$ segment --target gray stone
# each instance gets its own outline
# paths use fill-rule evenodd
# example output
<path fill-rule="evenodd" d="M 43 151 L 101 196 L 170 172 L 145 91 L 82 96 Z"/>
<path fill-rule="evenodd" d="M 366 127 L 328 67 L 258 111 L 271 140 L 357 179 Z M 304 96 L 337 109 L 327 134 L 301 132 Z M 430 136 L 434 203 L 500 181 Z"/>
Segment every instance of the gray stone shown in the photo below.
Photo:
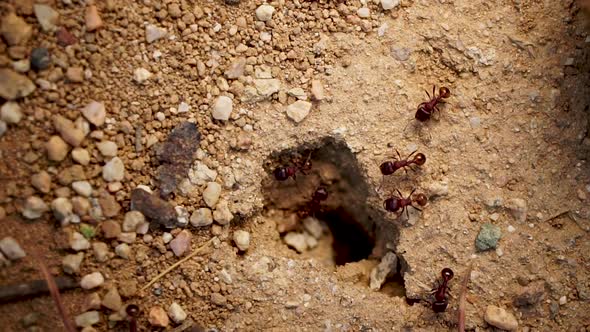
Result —
<path fill-rule="evenodd" d="M 357 15 L 361 18 L 369 18 L 370 16 L 370 12 L 369 8 L 365 7 L 362 7 L 357 10 Z"/>
<path fill-rule="evenodd" d="M 518 327 L 518 322 L 512 313 L 509 312 L 502 308 L 492 305 L 488 305 L 484 316 L 484 320 L 489 324 L 498 328 L 509 331 L 516 331 Z"/>
<path fill-rule="evenodd" d="M 97 311 L 89 311 L 75 317 L 75 320 L 76 326 L 85 328 L 96 324 L 100 322 L 100 313 Z"/>
<path fill-rule="evenodd" d="M 33 7 L 35 15 L 44 32 L 53 32 L 57 30 L 57 26 L 59 22 L 59 13 L 51 7 L 47 5 L 43 4 L 35 4 Z"/>
<path fill-rule="evenodd" d="M 114 157 L 108 162 L 103 166 L 102 173 L 103 179 L 108 182 L 121 181 L 124 179 L 125 171 L 125 167 L 122 160 L 118 157 Z"/>
<path fill-rule="evenodd" d="M 173 321 L 178 324 L 182 323 L 187 317 L 187 314 L 179 304 L 175 302 L 173 302 L 170 306 L 168 310 L 168 315 L 172 320 Z"/>
<path fill-rule="evenodd" d="M 396 272 L 397 262 L 397 256 L 392 252 L 388 252 L 383 258 L 382 256 L 381 262 L 371 271 L 370 278 L 370 288 L 373 290 L 379 290 L 385 282 L 388 277 Z"/>
<path fill-rule="evenodd" d="M 0 119 L 8 124 L 18 124 L 21 120 L 23 116 L 21 109 L 18 103 L 14 102 L 5 102 L 0 109 Z"/>
<path fill-rule="evenodd" d="M 99 262 L 104 262 L 109 259 L 108 258 L 108 246 L 106 243 L 100 242 L 94 242 L 92 245 L 93 252 L 95 259 Z"/>
<path fill-rule="evenodd" d="M 146 69 L 144 68 L 137 68 L 134 72 L 133 77 L 134 81 L 135 81 L 140 84 L 142 84 L 152 77 L 153 74 Z"/>
<path fill-rule="evenodd" d="M 216 180 L 218 173 L 215 171 L 210 169 L 206 165 L 199 161 L 190 169 L 188 175 L 190 182 L 196 185 L 203 185 Z"/>
<path fill-rule="evenodd" d="M 49 210 L 49 208 L 45 202 L 40 198 L 36 196 L 31 196 L 26 199 L 22 214 L 25 218 L 30 219 L 36 219 L 42 216 L 41 215 Z"/>
<path fill-rule="evenodd" d="M 53 212 L 54 217 L 63 224 L 63 222 L 68 223 L 71 221 L 73 213 L 73 206 L 69 199 L 64 197 L 59 197 L 54 199 L 51 204 L 51 208 Z"/>
<path fill-rule="evenodd" d="M 268 98 L 280 90 L 280 81 L 277 79 L 254 79 L 254 85 L 256 89 L 257 95 L 261 98 L 257 98 L 257 100 L 263 100 Z"/>
<path fill-rule="evenodd" d="M 30 64 L 32 69 L 36 71 L 40 71 L 49 68 L 51 62 L 51 58 L 49 52 L 47 48 L 35 48 L 31 51 L 30 60 Z"/>
<path fill-rule="evenodd" d="M 211 225 L 213 222 L 213 216 L 211 210 L 207 208 L 200 208 L 196 210 L 195 210 L 191 216 L 190 219 L 190 223 L 195 227 L 201 227 Z"/>
<path fill-rule="evenodd" d="M 480 251 L 484 251 L 488 250 L 495 249 L 501 237 L 501 231 L 499 227 L 490 223 L 484 223 L 481 227 L 475 243 L 478 250 Z"/>
<path fill-rule="evenodd" d="M 395 46 L 391 48 L 391 55 L 397 60 L 403 62 L 409 59 L 409 58 L 411 54 L 411 50 L 409 48 L 401 47 L 397 47 Z"/>
<path fill-rule="evenodd" d="M 95 272 L 88 274 L 81 278 L 80 285 L 83 289 L 89 290 L 94 288 L 99 287 L 104 283 L 104 279 L 103 275 L 99 272 Z"/>
<path fill-rule="evenodd" d="M 289 118 L 297 123 L 301 122 L 310 112 L 312 105 L 311 103 L 306 101 L 299 100 L 288 106 L 286 112 Z"/>
<path fill-rule="evenodd" d="M 235 230 L 233 236 L 233 240 L 236 245 L 240 251 L 245 251 L 249 248 L 250 242 L 250 233 L 242 230 Z"/>
<path fill-rule="evenodd" d="M 115 247 L 115 253 L 120 257 L 124 259 L 130 259 L 131 249 L 127 243 L 121 243 Z"/>
<path fill-rule="evenodd" d="M 105 295 L 102 300 L 102 306 L 103 306 L 114 311 L 117 311 L 121 309 L 123 304 L 122 301 L 121 297 L 116 287 L 112 287 Z"/>
<path fill-rule="evenodd" d="M 65 273 L 70 274 L 76 274 L 80 272 L 80 266 L 84 258 L 84 253 L 80 252 L 81 253 L 66 255 L 62 260 L 62 267 Z"/>
<path fill-rule="evenodd" d="M 0 242 L 0 250 L 4 255 L 4 256 L 10 260 L 15 260 L 23 258 L 27 255 L 15 239 L 11 237 L 4 237 Z"/>
<path fill-rule="evenodd" d="M 72 189 L 78 194 L 82 196 L 87 197 L 91 196 L 93 191 L 92 185 L 87 181 L 76 181 L 72 183 Z"/>

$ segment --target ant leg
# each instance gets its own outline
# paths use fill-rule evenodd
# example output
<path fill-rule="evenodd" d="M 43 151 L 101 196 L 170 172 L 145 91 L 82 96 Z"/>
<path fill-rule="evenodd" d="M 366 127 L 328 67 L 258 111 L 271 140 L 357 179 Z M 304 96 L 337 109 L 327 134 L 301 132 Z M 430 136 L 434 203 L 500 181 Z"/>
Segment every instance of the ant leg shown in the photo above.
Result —
<path fill-rule="evenodd" d="M 436 97 L 435 91 L 436 91 L 435 87 L 436 89 L 436 85 L 433 85 L 433 90 L 432 94 L 433 92 L 433 97 Z"/>
<path fill-rule="evenodd" d="M 405 206 L 404 209 L 406 213 L 407 220 L 411 219 L 410 218 L 409 213 L 409 208 L 408 210 Z"/>
<path fill-rule="evenodd" d="M 427 95 L 429 99 L 433 99 L 432 98 L 428 92 L 429 91 L 424 90 Z"/>
<path fill-rule="evenodd" d="M 398 150 L 396 148 L 395 151 L 396 152 L 399 159 L 397 160 L 402 160 L 402 158 Z"/>
<path fill-rule="evenodd" d="M 412 194 L 415 192 L 416 188 L 414 188 L 408 196 L 407 198 L 411 198 Z"/>
<path fill-rule="evenodd" d="M 422 209 L 417 207 L 413 205 L 411 205 L 413 208 L 421 212 L 422 212 Z"/>
<path fill-rule="evenodd" d="M 403 198 L 403 196 L 399 190 L 397 188 L 396 190 L 399 195 L 399 198 Z"/>

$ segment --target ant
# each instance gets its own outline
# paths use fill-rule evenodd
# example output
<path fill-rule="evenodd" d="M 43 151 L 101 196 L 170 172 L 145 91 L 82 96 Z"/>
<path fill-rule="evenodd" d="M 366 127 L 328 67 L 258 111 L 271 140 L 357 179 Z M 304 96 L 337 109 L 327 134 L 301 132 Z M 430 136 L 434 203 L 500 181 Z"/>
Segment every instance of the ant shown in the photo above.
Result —
<path fill-rule="evenodd" d="M 432 308 L 434 312 L 439 313 L 444 312 L 448 305 L 447 290 L 448 292 L 448 282 L 452 279 L 454 275 L 453 271 L 449 268 L 444 268 L 441 272 L 442 282 L 437 288 L 433 290 L 435 300 L 432 304 Z"/>
<path fill-rule="evenodd" d="M 426 91 L 427 94 L 430 99 L 429 101 L 419 104 L 415 117 L 418 121 L 423 122 L 427 121 L 431 116 L 435 110 L 440 112 L 437 106 L 438 103 L 445 103 L 444 99 L 449 98 L 451 94 L 449 89 L 446 87 L 441 87 L 439 90 L 439 94 L 440 95 L 436 96 L 435 91 L 435 86 L 433 86 L 433 93 L 432 91 L 433 96 L 431 98 L 430 94 Z"/>
<path fill-rule="evenodd" d="M 398 169 L 403 168 L 407 174 L 406 166 L 412 170 L 414 170 L 410 165 L 415 164 L 421 166 L 426 162 L 426 158 L 424 154 L 420 153 L 416 154 L 412 159 L 409 159 L 416 151 L 411 152 L 406 159 L 402 159 L 402 158 L 397 148 L 395 151 L 399 159 L 392 161 L 387 161 L 383 162 L 380 166 L 381 173 L 385 176 L 386 175 L 390 175 L 396 172 Z"/>
<path fill-rule="evenodd" d="M 296 172 L 300 171 L 305 174 L 307 171 L 311 170 L 311 163 L 310 159 L 311 155 L 311 151 L 304 163 L 299 163 L 295 161 L 292 163 L 296 164 L 292 166 L 280 166 L 274 169 L 273 174 L 276 180 L 280 181 L 284 181 L 290 178 L 296 179 Z"/>
<path fill-rule="evenodd" d="M 312 199 L 308 202 L 307 207 L 300 211 L 299 216 L 302 218 L 311 215 L 320 210 L 320 206 L 323 201 L 327 200 L 329 194 L 327 188 L 323 186 L 319 186 L 312 195 Z"/>
<path fill-rule="evenodd" d="M 385 200 L 384 203 L 384 209 L 390 212 L 397 213 L 401 209 L 400 216 L 405 210 L 408 217 L 409 218 L 407 207 L 410 206 L 420 211 L 423 211 L 412 203 L 416 202 L 419 206 L 425 206 L 427 202 L 426 196 L 422 193 L 418 194 L 412 199 L 413 192 L 417 189 L 413 189 L 411 193 L 404 199 L 403 196 L 399 190 L 397 190 L 398 196 L 394 196 Z"/>
<path fill-rule="evenodd" d="M 137 332 L 137 317 L 139 313 L 139 308 L 136 304 L 131 304 L 127 306 L 125 310 L 128 316 L 130 321 L 129 324 L 130 329 L 128 330 L 131 332 Z"/>

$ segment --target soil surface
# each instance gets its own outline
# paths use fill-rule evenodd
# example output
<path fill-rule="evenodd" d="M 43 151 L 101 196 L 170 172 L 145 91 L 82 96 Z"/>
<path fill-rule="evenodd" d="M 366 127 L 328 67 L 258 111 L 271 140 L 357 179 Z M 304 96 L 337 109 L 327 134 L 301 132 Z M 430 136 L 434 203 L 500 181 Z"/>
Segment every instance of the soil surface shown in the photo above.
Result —
<path fill-rule="evenodd" d="M 465 330 L 583 331 L 590 330 L 590 167 L 589 104 L 590 37 L 585 1 L 473 1 L 469 0 L 317 1 L 151 1 L 8 0 L 0 4 L 0 103 L 0 288 L 43 278 L 39 266 L 44 263 L 54 276 L 71 275 L 82 287 L 61 292 L 68 319 L 82 331 L 129 331 L 132 319 L 125 311 L 130 303 L 139 306 L 138 331 L 457 331 L 461 295 L 465 296 Z M 0 304 L 0 325 L 4 331 L 66 331 L 52 298 L 45 294 Z M 426 162 L 383 177 L 379 166 L 386 160 L 403 159 L 415 151 L 425 154 Z M 427 196 L 427 205 L 406 206 L 407 211 L 389 212 L 384 200 L 414 191 Z M 425 123 L 414 118 L 418 105 L 439 94 L 439 87 L 447 87 L 451 93 Z M 455 271 L 441 300 L 431 293 L 442 283 L 441 269 Z M 22 258 L 10 251 L 9 236 L 27 254 Z M 447 302 L 444 312 L 434 313 L 432 302 Z M 88 283 L 96 271 L 103 276 L 92 288 Z M 466 275 L 469 280 L 465 294 L 460 289 Z M 47 206 L 35 206 L 35 197 Z"/>

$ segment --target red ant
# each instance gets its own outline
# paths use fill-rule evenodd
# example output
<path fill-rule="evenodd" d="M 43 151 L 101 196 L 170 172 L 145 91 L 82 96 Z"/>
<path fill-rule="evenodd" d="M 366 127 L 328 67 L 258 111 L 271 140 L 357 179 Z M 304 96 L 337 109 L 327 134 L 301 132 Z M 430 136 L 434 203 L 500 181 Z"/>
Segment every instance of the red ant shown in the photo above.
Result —
<path fill-rule="evenodd" d="M 433 290 L 435 300 L 432 304 L 432 308 L 434 312 L 439 313 L 444 312 L 448 305 L 447 290 L 448 292 L 448 282 L 452 279 L 454 275 L 453 271 L 449 268 L 444 268 L 441 272 L 442 282 L 437 288 Z"/>
<path fill-rule="evenodd" d="M 446 87 L 441 87 L 439 90 L 439 94 L 440 95 L 436 96 L 435 91 L 435 86 L 433 86 L 433 96 L 431 97 L 429 93 L 426 91 L 427 94 L 430 99 L 429 101 L 419 104 L 415 117 L 418 121 L 423 122 L 427 121 L 431 116 L 435 110 L 440 112 L 437 106 L 438 103 L 442 103 L 446 102 L 443 99 L 449 98 L 451 94 L 449 89 Z"/>
<path fill-rule="evenodd" d="M 414 170 L 410 165 L 415 164 L 421 166 L 426 162 L 426 158 L 424 154 L 420 153 L 416 154 L 413 159 L 409 159 L 416 151 L 411 152 L 406 159 L 402 159 L 401 155 L 400 155 L 398 150 L 396 148 L 395 152 L 397 153 L 399 159 L 394 161 L 387 161 L 383 162 L 380 166 L 381 173 L 385 176 L 386 175 L 390 175 L 396 172 L 398 169 L 403 168 L 407 174 L 406 166 L 412 170 Z"/>
<path fill-rule="evenodd" d="M 280 166 L 274 169 L 273 174 L 276 180 L 280 181 L 284 181 L 290 178 L 296 179 L 296 174 L 299 170 L 306 175 L 306 171 L 310 170 L 312 165 L 310 160 L 311 152 L 308 157 L 304 163 L 297 165 L 298 163 L 294 161 L 295 166 Z"/>
<path fill-rule="evenodd" d="M 312 215 L 320 210 L 320 206 L 323 201 L 327 200 L 328 196 L 329 196 L 327 188 L 323 186 L 321 186 L 316 189 L 312 195 L 312 198 L 305 209 L 300 211 L 299 216 L 301 219 L 307 216 Z"/>
<path fill-rule="evenodd" d="M 403 196 L 399 190 L 397 190 L 398 196 L 394 196 L 385 200 L 384 203 L 384 209 L 390 212 L 397 213 L 401 209 L 400 216 L 405 210 L 408 217 L 409 218 L 407 207 L 410 206 L 420 211 L 423 211 L 419 208 L 412 204 L 415 202 L 421 206 L 425 206 L 427 202 L 427 198 L 423 193 L 417 194 L 412 200 L 412 196 L 416 188 L 404 199 Z"/>
<path fill-rule="evenodd" d="M 137 305 L 131 304 L 127 306 L 125 310 L 127 314 L 129 317 L 130 322 L 129 323 L 129 331 L 132 332 L 137 332 L 137 317 L 139 313 L 139 308 Z"/>

